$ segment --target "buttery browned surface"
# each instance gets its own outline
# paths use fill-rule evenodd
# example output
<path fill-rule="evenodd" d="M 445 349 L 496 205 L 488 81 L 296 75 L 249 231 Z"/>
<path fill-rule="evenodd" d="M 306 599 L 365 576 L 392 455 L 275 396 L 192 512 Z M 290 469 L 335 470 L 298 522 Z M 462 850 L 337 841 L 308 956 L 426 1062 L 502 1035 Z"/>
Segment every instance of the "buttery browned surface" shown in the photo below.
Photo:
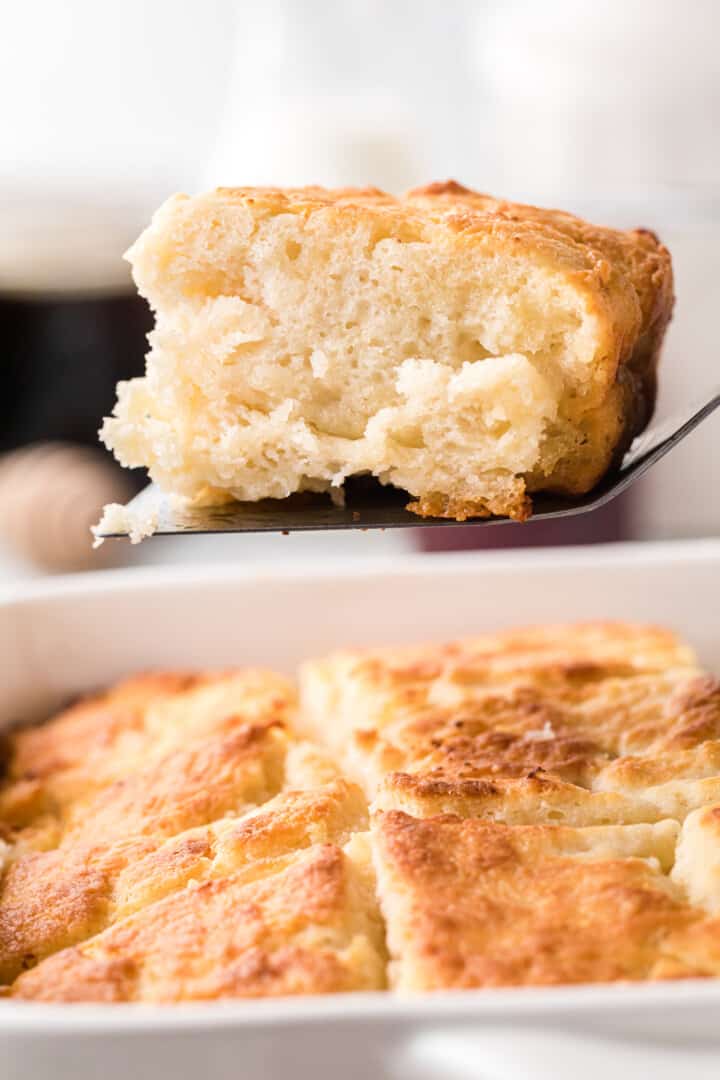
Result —
<path fill-rule="evenodd" d="M 698 669 L 690 652 L 665 631 L 649 627 L 593 624 L 500 634 L 447 645 L 338 654 L 303 667 L 304 722 L 314 733 L 322 733 L 324 716 L 333 716 L 334 746 L 345 766 L 382 808 L 405 809 L 420 816 L 449 811 L 466 816 L 490 816 L 511 824 L 560 821 L 577 826 L 684 816 L 690 809 L 720 798 L 720 683 Z"/>
<path fill-rule="evenodd" d="M 48 723 L 9 735 L 0 800 L 4 868 L 0 882 L 0 982 L 13 997 L 52 1001 L 173 1001 L 390 988 L 398 991 L 720 975 L 720 686 L 670 633 L 651 627 L 598 623 L 508 632 L 445 645 L 341 653 L 304 665 L 300 708 L 292 684 L 276 674 L 254 671 L 139 676 L 70 708 Z"/>
<path fill-rule="evenodd" d="M 27 968 L 12 992 L 20 996 L 70 1000 L 174 1000 L 240 994 L 308 992 L 380 987 L 384 979 L 382 935 L 368 882 L 368 856 L 358 842 L 367 824 L 367 806 L 357 787 L 335 777 L 335 767 L 315 748 L 293 737 L 287 724 L 296 703 L 293 687 L 278 675 L 250 671 L 198 678 L 168 675 L 140 677 L 67 711 L 52 722 L 11 736 L 7 779 L 0 792 L 0 812 L 11 848 L 0 889 L 0 979 L 9 982 Z"/>
<path fill-rule="evenodd" d="M 367 912 L 369 897 L 354 878 L 356 871 L 338 846 L 318 843 L 306 851 L 267 867 L 257 867 L 246 876 L 234 872 L 196 885 L 193 878 L 185 888 L 138 912 L 83 944 L 57 953 L 17 981 L 15 995 L 39 1000 L 162 1001 L 330 992 L 378 988 L 383 985 L 384 964 L 372 941 L 378 932 Z M 252 879 L 264 871 L 268 876 Z"/>
<path fill-rule="evenodd" d="M 402 990 L 419 990 L 700 976 L 720 974 L 720 922 L 689 905 L 680 889 L 663 873 L 662 854 L 670 821 L 654 826 L 612 826 L 590 829 L 543 826 L 506 826 L 447 815 L 420 821 L 395 810 L 381 815 L 376 831 L 381 893 L 388 926 L 392 984 Z"/>

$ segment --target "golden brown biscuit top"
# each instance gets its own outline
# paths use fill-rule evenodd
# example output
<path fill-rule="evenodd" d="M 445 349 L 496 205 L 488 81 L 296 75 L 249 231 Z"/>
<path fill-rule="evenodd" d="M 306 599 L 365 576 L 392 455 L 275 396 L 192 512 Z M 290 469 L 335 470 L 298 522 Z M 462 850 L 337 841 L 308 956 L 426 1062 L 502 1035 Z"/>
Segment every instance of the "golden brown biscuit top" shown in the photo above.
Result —
<path fill-rule="evenodd" d="M 375 833 L 376 857 L 391 954 L 397 957 L 391 968 L 393 984 L 403 990 L 561 983 L 720 974 L 720 922 L 688 904 L 682 892 L 666 874 L 671 865 L 674 847 L 673 823 L 574 830 L 550 826 L 507 827 L 449 816 L 419 821 L 397 811 L 383 816 Z"/>
<path fill-rule="evenodd" d="M 176 920 L 207 895 L 215 905 L 230 904 L 236 895 L 253 904 L 252 879 L 275 874 L 304 849 L 317 851 L 312 872 L 315 882 L 328 879 L 339 919 L 346 918 L 348 938 L 295 942 L 288 927 L 286 947 L 273 948 L 263 962 L 277 972 L 277 981 L 268 978 L 267 987 L 315 989 L 351 989 L 355 976 L 363 987 L 382 981 L 381 942 L 370 915 L 374 899 L 369 897 L 358 915 L 356 894 L 341 894 L 344 883 L 368 872 L 338 848 L 367 827 L 367 805 L 358 789 L 340 778 L 324 754 L 294 737 L 289 727 L 296 701 L 291 683 L 271 673 L 247 671 L 192 676 L 164 674 L 138 677 L 68 710 L 42 727 L 22 730 L 8 737 L 8 779 L 0 788 L 0 813 L 11 852 L 0 886 L 0 981 L 11 981 L 25 969 L 34 969 L 28 983 L 42 995 L 70 1000 L 87 993 L 101 1001 L 126 997 L 152 998 L 154 991 L 130 979 L 131 957 L 95 963 L 86 979 L 87 962 L 72 951 L 76 943 L 103 941 L 133 916 L 148 929 L 136 936 L 142 949 L 154 934 L 165 961 L 178 947 Z M 198 958 L 221 948 L 220 933 L 201 919 L 194 932 Z M 204 995 L 199 980 L 179 981 L 173 992 L 167 979 L 161 994 L 172 999 Z M 256 945 L 232 926 L 229 931 L 241 967 Z M 309 922 L 320 916 L 298 891 Z M 155 909 L 167 899 L 167 924 Z M 82 965 L 65 983 L 59 972 Z M 263 914 L 258 908 L 256 935 L 262 938 Z M 205 882 L 211 886 L 195 898 L 193 890 Z M 333 858 L 320 853 L 333 844 Z M 130 941 L 123 928 L 119 940 Z"/>
<path fill-rule="evenodd" d="M 6 748 L 8 782 L 0 790 L 0 820 L 17 827 L 44 822 L 62 828 L 67 811 L 117 781 L 122 781 L 170 754 L 178 747 L 186 748 L 216 734 L 241 732 L 256 723 L 260 730 L 270 724 L 285 725 L 295 706 L 295 690 L 289 681 L 273 674 L 249 670 L 241 672 L 192 674 L 186 673 L 154 673 L 130 678 L 109 691 L 77 703 L 46 724 L 20 730 L 12 735 Z"/>
<path fill-rule="evenodd" d="M 304 666 L 300 710 L 292 684 L 278 675 L 256 671 L 140 676 L 72 707 L 44 725 L 11 733 L 6 740 L 6 778 L 0 782 L 0 821 L 7 845 L 0 885 L 0 982 L 11 996 L 30 1000 L 169 1001 L 391 988 L 407 990 L 719 975 L 720 962 L 720 683 L 699 669 L 691 652 L 669 632 L 630 624 L 597 623 L 510 631 L 446 645 L 337 654 Z"/>
<path fill-rule="evenodd" d="M 666 632 L 649 627 L 609 624 L 508 632 L 446 646 L 340 654 L 306 667 L 303 678 L 305 711 L 311 723 L 315 712 L 330 711 L 337 717 L 335 747 L 349 769 L 381 807 L 404 809 L 422 816 L 445 811 L 518 820 L 517 814 L 528 813 L 527 821 L 556 820 L 576 825 L 677 816 L 720 796 L 720 682 L 698 670 L 690 651 Z M 547 795 L 538 801 L 539 785 Z"/>
<path fill-rule="evenodd" d="M 177 891 L 111 927 L 88 942 L 60 952 L 16 981 L 15 997 L 75 1001 L 216 999 L 222 997 L 334 992 L 383 986 L 383 963 L 375 943 L 370 940 L 365 912 L 357 910 L 353 893 L 355 868 L 336 845 L 317 845 L 273 868 L 269 876 L 254 881 L 243 875 L 229 875 Z"/>

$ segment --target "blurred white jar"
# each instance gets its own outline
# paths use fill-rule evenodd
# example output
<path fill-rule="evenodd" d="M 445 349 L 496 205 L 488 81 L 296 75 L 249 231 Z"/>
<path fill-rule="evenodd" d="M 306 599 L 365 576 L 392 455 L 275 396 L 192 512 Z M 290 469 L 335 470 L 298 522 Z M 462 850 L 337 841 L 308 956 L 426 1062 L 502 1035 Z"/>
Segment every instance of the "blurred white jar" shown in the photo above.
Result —
<path fill-rule="evenodd" d="M 128 268 L 121 256 L 160 201 L 179 188 L 195 188 L 214 137 L 231 71 L 233 38 L 238 12 L 234 0 L 128 0 L 99 3 L 94 0 L 26 0 L 3 11 L 0 97 L 5 104 L 0 117 L 0 292 L 42 294 L 111 292 L 130 287 Z"/>
<path fill-rule="evenodd" d="M 0 122 L 3 152 L 0 156 L 0 185 L 43 193 L 67 191 L 72 198 L 84 196 L 91 201 L 153 205 L 172 187 L 196 182 L 199 166 L 212 142 L 230 71 L 237 6 L 233 0 L 127 0 L 99 3 L 94 0 L 65 0 L 57 5 L 44 0 L 25 0 L 3 12 L 3 62 L 0 68 L 0 93 L 5 104 Z"/>
<path fill-rule="evenodd" d="M 670 414 L 679 405 L 718 388 L 717 335 L 717 285 L 720 275 L 720 72 L 717 58 L 720 6 L 716 0 L 606 0 L 601 5 L 587 0 L 510 0 L 490 5 L 477 16 L 474 39 L 477 76 L 488 100 L 488 139 L 493 147 L 481 183 L 517 199 L 568 207 L 608 225 L 649 227 L 657 231 L 674 255 L 678 303 L 662 357 L 658 417 Z M 637 484 L 633 501 L 634 533 L 641 537 L 720 535 L 720 419 L 716 416 Z"/>
<path fill-rule="evenodd" d="M 720 179 L 720 140 L 717 129 L 720 112 L 720 70 L 717 63 L 717 37 L 720 30 L 720 4 L 715 0 L 606 0 L 601 5 L 590 0 L 509 0 L 488 5 L 476 19 L 475 38 L 477 70 L 488 94 L 490 135 L 497 155 L 489 167 L 513 186 L 513 195 L 532 186 L 533 192 L 551 194 L 580 192 L 593 197 L 613 188 L 627 192 L 644 186 L 717 183 Z"/>
<path fill-rule="evenodd" d="M 329 187 L 373 185 L 391 191 L 401 191 L 417 183 L 421 170 L 412 114 L 396 97 L 369 92 L 365 94 L 266 96 L 247 111 L 239 97 L 237 111 L 243 110 L 242 123 L 230 116 L 213 151 L 203 177 L 203 187 L 237 183 L 292 186 L 319 184 Z"/>
<path fill-rule="evenodd" d="M 432 139 L 425 102 L 433 96 L 424 73 L 422 58 L 432 49 L 438 23 L 407 0 L 388 5 L 384 0 L 337 0 L 331 5 L 322 0 L 264 0 L 263 5 L 255 5 L 238 29 L 235 46 L 233 74 L 223 122 L 205 174 L 207 184 L 258 183 L 285 185 L 363 186 L 371 184 L 398 192 L 427 178 Z"/>

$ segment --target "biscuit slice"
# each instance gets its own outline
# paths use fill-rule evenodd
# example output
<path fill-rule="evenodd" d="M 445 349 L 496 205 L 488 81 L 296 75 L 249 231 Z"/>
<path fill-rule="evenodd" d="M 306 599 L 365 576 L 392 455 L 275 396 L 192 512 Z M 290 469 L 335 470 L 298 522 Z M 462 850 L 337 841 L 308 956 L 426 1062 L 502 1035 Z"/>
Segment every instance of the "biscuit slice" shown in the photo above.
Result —
<path fill-rule="evenodd" d="M 669 877 L 679 826 L 675 822 L 579 829 L 556 826 L 505 826 L 448 815 L 420 821 L 396 810 L 378 816 L 372 829 L 381 908 L 387 923 L 390 986 L 401 992 L 482 987 L 546 985 L 720 975 L 720 920 L 689 901 L 680 882 Z"/>
<path fill-rule="evenodd" d="M 206 504 L 338 489 L 349 475 L 368 473 L 411 494 L 410 509 L 423 516 L 528 518 L 532 492 L 582 493 L 590 489 L 644 427 L 653 411 L 658 354 L 674 298 L 670 254 L 650 232 L 598 228 L 568 214 L 499 201 L 451 182 L 430 185 L 397 198 L 375 190 L 224 188 L 196 197 L 176 196 L 165 202 L 128 254 L 137 286 L 157 316 L 145 376 L 119 385 L 115 411 L 103 426 L 101 437 L 125 466 L 144 466 L 166 492 Z"/>
<path fill-rule="evenodd" d="M 242 871 L 185 888 L 141 910 L 85 943 L 56 954 L 16 980 L 10 996 L 33 1001 L 172 1002 L 381 989 L 385 984 L 385 961 L 382 926 L 376 907 L 366 834 L 358 834 L 344 850 L 333 844 L 318 844 L 272 865 L 268 876 L 244 875 Z"/>
<path fill-rule="evenodd" d="M 303 723 L 319 738 L 325 739 L 378 807 L 403 809 L 420 817 L 446 812 L 491 818 L 508 824 L 557 823 L 582 826 L 682 818 L 696 807 L 720 799 L 720 683 L 699 671 L 689 650 L 665 631 L 640 626 L 604 623 L 508 632 L 449 645 L 340 654 L 306 665 L 302 674 Z"/>

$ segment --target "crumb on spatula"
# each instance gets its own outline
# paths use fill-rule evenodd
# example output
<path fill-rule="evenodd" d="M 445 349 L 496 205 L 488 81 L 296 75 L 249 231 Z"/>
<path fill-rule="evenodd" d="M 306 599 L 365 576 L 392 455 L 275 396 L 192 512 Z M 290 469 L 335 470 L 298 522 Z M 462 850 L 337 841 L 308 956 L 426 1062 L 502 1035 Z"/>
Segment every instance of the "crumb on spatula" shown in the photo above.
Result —
<path fill-rule="evenodd" d="M 90 527 L 94 538 L 93 548 L 99 548 L 110 533 L 117 533 L 126 534 L 132 544 L 137 544 L 157 530 L 159 521 L 157 511 L 141 513 L 134 511 L 119 503 L 111 503 L 104 507 L 101 519 L 97 525 Z"/>

